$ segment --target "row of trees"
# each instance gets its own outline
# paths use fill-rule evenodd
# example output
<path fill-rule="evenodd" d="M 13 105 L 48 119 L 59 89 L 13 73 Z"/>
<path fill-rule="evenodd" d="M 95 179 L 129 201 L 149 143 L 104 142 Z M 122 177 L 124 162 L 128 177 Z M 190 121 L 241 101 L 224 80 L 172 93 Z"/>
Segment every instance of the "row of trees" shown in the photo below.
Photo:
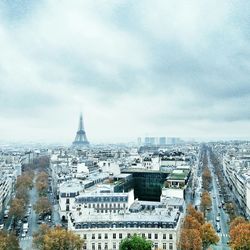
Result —
<path fill-rule="evenodd" d="M 201 198 L 201 210 L 204 214 L 204 216 L 206 216 L 206 212 L 209 208 L 210 210 L 210 208 L 212 204 L 212 200 L 210 195 L 209 192 L 205 191 L 203 191 Z"/>
<path fill-rule="evenodd" d="M 202 182 L 204 190 L 208 191 L 212 189 L 211 188 L 212 178 L 211 173 L 208 167 L 209 166 L 204 166 L 202 176 Z"/>
<path fill-rule="evenodd" d="M 48 188 L 48 177 L 49 177 L 47 173 L 45 171 L 41 171 L 38 175 L 36 181 L 36 187 L 38 191 L 40 196 L 46 196 Z"/>
<path fill-rule="evenodd" d="M 44 250 L 79 250 L 83 248 L 84 240 L 80 238 L 80 236 L 70 231 L 68 231 L 60 227 L 50 228 L 46 224 L 42 224 L 44 225 L 41 225 L 38 231 L 33 236 L 33 245 L 35 249 Z"/>
<path fill-rule="evenodd" d="M 48 175 L 45 171 L 41 171 L 38 175 L 36 181 L 36 187 L 38 191 L 39 195 L 39 197 L 35 205 L 34 204 L 34 209 L 35 209 L 37 214 L 46 214 L 51 213 L 52 209 L 52 207 L 47 196 L 47 192 L 49 184 L 48 181 Z"/>
<path fill-rule="evenodd" d="M 233 250 L 249 250 L 250 248 L 250 222 L 245 220 L 243 217 L 237 217 L 231 222 L 230 227 L 230 232 L 229 230 L 230 238 L 230 245 Z"/>
<path fill-rule="evenodd" d="M 23 218 L 25 214 L 27 203 L 28 205 L 29 199 L 29 189 L 32 188 L 33 183 L 34 173 L 33 171 L 27 171 L 22 174 L 22 175 L 17 177 L 17 179 L 15 189 L 16 195 L 15 193 L 15 198 L 11 200 L 10 207 L 10 216 L 14 216 L 14 226 L 16 222 L 16 221 Z"/>
<path fill-rule="evenodd" d="M 237 214 L 237 211 L 235 202 L 232 200 L 228 199 L 229 197 L 228 193 L 228 189 L 225 182 L 223 170 L 222 171 L 223 167 L 222 164 L 217 155 L 213 152 L 211 148 L 209 148 L 210 158 L 213 165 L 215 169 L 215 172 L 218 178 L 219 183 L 221 188 L 221 192 L 224 200 L 226 203 L 225 207 L 230 218 L 230 221 L 232 221 L 236 218 Z"/>
<path fill-rule="evenodd" d="M 196 250 L 207 249 L 210 245 L 219 243 L 219 238 L 216 233 L 211 223 L 209 223 L 205 222 L 204 216 L 202 212 L 198 211 L 191 205 L 189 205 L 187 209 L 187 214 L 185 218 L 184 219 L 183 226 L 182 226 L 180 238 L 179 245 L 180 250 Z"/>
<path fill-rule="evenodd" d="M 23 167 L 23 171 L 43 171 L 49 164 L 49 157 L 47 156 L 42 156 L 40 157 L 39 157 L 35 159 L 33 159 L 33 162 L 28 164 L 24 164 Z"/>

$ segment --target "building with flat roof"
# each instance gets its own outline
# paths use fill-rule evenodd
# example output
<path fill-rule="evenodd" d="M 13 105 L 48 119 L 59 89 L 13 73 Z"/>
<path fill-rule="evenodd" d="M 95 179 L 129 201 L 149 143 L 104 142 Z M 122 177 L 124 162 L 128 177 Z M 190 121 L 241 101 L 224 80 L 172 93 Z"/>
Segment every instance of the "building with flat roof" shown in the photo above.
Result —
<path fill-rule="evenodd" d="M 179 202 L 174 203 L 176 207 L 172 206 L 170 201 L 166 200 L 159 202 L 135 201 L 128 207 L 117 211 L 113 210 L 109 212 L 98 212 L 98 203 L 100 208 L 101 204 L 107 204 L 107 207 L 114 202 L 114 204 L 118 203 L 120 199 L 125 201 L 127 196 L 124 194 L 109 194 L 109 196 L 103 195 L 104 196 L 91 197 L 84 197 L 84 200 L 81 200 L 82 206 L 76 205 L 75 209 L 69 213 L 68 224 L 68 229 L 78 234 L 85 239 L 84 249 L 93 250 L 110 250 L 119 249 L 119 245 L 122 239 L 134 234 L 138 234 L 152 241 L 154 250 L 159 248 L 177 250 L 176 242 L 177 242 L 180 229 L 181 219 L 183 215 L 180 208 L 181 206 Z M 95 207 L 87 204 L 93 204 L 95 199 Z"/>

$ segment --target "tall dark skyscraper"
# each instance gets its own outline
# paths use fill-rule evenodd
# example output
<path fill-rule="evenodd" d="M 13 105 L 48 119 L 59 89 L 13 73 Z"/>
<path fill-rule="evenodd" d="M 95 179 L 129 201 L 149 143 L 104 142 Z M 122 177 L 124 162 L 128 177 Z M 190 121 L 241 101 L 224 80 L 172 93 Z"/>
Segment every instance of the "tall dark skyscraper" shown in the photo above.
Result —
<path fill-rule="evenodd" d="M 86 133 L 84 129 L 82 113 L 80 115 L 79 126 L 78 131 L 77 131 L 75 139 L 72 145 L 74 147 L 80 148 L 83 147 L 89 146 L 89 141 L 87 139 Z"/>

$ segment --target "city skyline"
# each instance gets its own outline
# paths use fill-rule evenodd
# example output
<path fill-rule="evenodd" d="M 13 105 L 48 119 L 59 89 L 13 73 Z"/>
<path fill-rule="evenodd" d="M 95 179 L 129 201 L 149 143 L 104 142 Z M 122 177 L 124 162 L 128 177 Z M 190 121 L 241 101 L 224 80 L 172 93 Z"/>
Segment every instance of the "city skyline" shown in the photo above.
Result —
<path fill-rule="evenodd" d="M 248 108 L 250 104 L 249 66 L 248 57 L 250 49 L 248 28 L 250 3 L 246 1 L 235 3 L 227 1 L 188 1 L 142 1 L 138 3 L 131 1 L 122 2 L 112 1 L 20 1 L 15 0 L 0 2 L 0 100 L 1 114 L 0 119 L 1 141 L 35 141 L 72 143 L 78 126 L 79 115 L 82 110 L 87 135 L 90 142 L 117 142 L 135 140 L 140 136 L 162 136 L 188 138 L 236 138 L 249 138 L 248 133 L 250 125 Z"/>

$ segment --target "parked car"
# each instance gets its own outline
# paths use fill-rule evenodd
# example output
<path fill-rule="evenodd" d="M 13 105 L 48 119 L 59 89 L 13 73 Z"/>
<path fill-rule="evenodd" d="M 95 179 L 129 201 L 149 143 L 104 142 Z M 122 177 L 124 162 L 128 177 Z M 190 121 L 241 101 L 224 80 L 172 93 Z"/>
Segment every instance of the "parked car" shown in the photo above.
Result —
<path fill-rule="evenodd" d="M 219 232 L 221 231 L 221 228 L 219 223 L 217 221 L 216 226 L 216 231 Z"/>
<path fill-rule="evenodd" d="M 5 209 L 4 212 L 4 217 L 6 220 L 9 216 L 9 209 Z"/>

